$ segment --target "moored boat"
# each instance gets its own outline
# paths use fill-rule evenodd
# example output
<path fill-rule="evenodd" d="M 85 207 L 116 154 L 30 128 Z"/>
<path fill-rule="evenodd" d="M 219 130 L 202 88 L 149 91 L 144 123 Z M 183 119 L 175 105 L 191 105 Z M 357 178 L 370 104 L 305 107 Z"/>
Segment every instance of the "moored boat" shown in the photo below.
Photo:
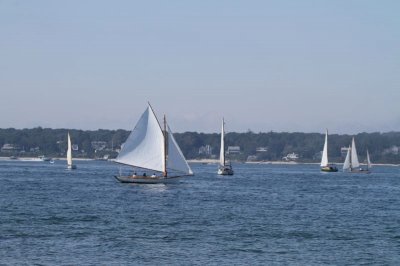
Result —
<path fill-rule="evenodd" d="M 343 171 L 346 171 L 350 173 L 370 173 L 370 162 L 368 163 L 367 168 L 362 168 L 360 165 L 358 158 L 355 142 L 354 137 L 353 137 L 351 145 L 348 150 L 346 156 L 345 161 L 343 165 Z M 369 154 L 367 150 L 367 159 L 369 162 Z"/>
<path fill-rule="evenodd" d="M 320 167 L 321 165 L 321 171 L 326 172 L 336 172 L 338 171 L 337 167 L 333 164 L 329 164 L 328 157 L 328 131 L 326 128 L 325 140 L 322 155 L 321 162 Z"/>
<path fill-rule="evenodd" d="M 220 155 L 220 159 L 217 173 L 219 174 L 217 175 L 233 175 L 234 173 L 232 166 L 230 162 L 228 164 L 226 161 L 225 155 L 224 140 L 225 130 L 224 132 L 224 127 L 225 123 L 223 118 L 222 120 L 221 139 Z"/>
<path fill-rule="evenodd" d="M 76 165 L 73 164 L 72 159 L 72 145 L 70 135 L 68 131 L 68 141 L 67 158 L 67 169 L 72 170 L 76 169 L 77 168 Z"/>

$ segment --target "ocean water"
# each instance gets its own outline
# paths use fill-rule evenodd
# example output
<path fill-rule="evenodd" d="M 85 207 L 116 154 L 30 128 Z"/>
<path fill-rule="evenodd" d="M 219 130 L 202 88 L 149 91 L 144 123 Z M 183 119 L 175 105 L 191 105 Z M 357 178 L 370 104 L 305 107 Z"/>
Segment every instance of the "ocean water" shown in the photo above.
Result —
<path fill-rule="evenodd" d="M 231 177 L 216 176 L 216 165 L 192 164 L 196 176 L 184 178 L 173 184 L 139 185 L 118 183 L 112 176 L 118 172 L 117 166 L 108 162 L 77 162 L 78 168 L 75 172 L 66 170 L 64 161 L 58 161 L 54 164 L 43 162 L 33 162 L 1 161 L 0 166 L 0 265 L 326 265 L 358 265 L 363 264 L 386 265 L 400 265 L 400 167 L 375 167 L 372 174 L 320 173 L 318 165 L 256 165 L 234 164 L 235 175 Z"/>

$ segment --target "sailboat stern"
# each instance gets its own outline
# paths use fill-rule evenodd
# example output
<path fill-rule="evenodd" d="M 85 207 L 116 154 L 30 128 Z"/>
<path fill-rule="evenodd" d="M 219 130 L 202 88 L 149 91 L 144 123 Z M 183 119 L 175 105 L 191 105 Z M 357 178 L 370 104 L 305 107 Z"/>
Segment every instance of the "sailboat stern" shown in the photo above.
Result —
<path fill-rule="evenodd" d="M 223 166 L 220 166 L 217 173 L 219 174 L 217 175 L 233 175 L 234 173 L 233 169 L 232 169 L 231 165 L 227 165 Z"/>

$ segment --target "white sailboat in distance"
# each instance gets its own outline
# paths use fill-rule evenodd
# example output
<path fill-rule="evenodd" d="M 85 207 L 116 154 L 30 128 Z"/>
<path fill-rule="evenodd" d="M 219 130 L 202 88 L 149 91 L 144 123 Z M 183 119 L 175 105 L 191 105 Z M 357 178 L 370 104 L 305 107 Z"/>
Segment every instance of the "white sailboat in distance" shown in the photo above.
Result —
<path fill-rule="evenodd" d="M 220 175 L 233 175 L 234 173 L 234 172 L 230 163 L 226 163 L 225 153 L 224 142 L 224 133 L 225 135 L 224 126 L 224 119 L 222 119 L 221 141 L 220 154 L 220 159 L 218 171 L 217 173 Z"/>
<path fill-rule="evenodd" d="M 353 137 L 351 145 L 348 150 L 347 152 L 345 161 L 343 165 L 343 171 L 346 171 L 352 173 L 368 173 L 370 172 L 368 168 L 366 169 L 360 167 L 360 164 L 358 158 L 355 142 L 354 137 Z M 367 156 L 369 157 L 369 155 L 367 152 Z"/>
<path fill-rule="evenodd" d="M 73 170 L 71 169 L 76 169 L 76 165 L 73 164 L 72 159 L 72 147 L 71 140 L 69 132 L 68 133 L 68 141 L 67 158 L 67 169 Z"/>
<path fill-rule="evenodd" d="M 337 172 L 338 170 L 336 166 L 332 164 L 329 164 L 328 159 L 328 131 L 326 128 L 325 140 L 322 155 L 321 162 L 320 167 L 321 165 L 321 171 L 326 172 Z"/>
<path fill-rule="evenodd" d="M 172 132 L 168 125 L 164 115 L 164 129 L 162 129 L 150 104 L 142 115 L 134 128 L 123 145 L 120 152 L 115 161 L 115 162 L 126 165 L 142 169 L 143 174 L 134 174 L 130 176 L 114 176 L 117 180 L 123 183 L 164 183 L 176 178 L 188 175 L 193 175 L 192 171 L 173 136 Z M 150 170 L 151 176 L 145 173 Z"/>
<path fill-rule="evenodd" d="M 367 164 L 367 170 L 370 170 L 372 168 L 372 164 L 370 158 L 369 152 L 367 148 L 367 158 L 366 156 Z"/>

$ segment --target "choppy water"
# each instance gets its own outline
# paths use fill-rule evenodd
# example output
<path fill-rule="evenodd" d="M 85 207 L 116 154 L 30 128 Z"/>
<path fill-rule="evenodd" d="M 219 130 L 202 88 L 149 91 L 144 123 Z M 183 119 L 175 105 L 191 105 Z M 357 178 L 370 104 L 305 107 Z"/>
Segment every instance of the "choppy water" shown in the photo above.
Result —
<path fill-rule="evenodd" d="M 42 162 L 4 162 L 0 163 L 0 264 L 9 265 L 173 265 L 310 265 L 333 264 L 337 265 L 356 264 L 399 265 L 400 261 L 400 167 L 374 167 L 374 173 L 367 175 L 354 175 L 339 173 L 320 173 L 317 165 L 234 165 L 236 174 L 232 177 L 217 177 L 215 165 L 193 165 L 196 176 L 183 179 L 177 184 L 138 185 L 117 183 L 112 177 L 118 170 L 116 166 L 107 162 L 80 162 L 76 171 L 65 171 L 65 162 L 58 161 L 54 164 Z"/>

